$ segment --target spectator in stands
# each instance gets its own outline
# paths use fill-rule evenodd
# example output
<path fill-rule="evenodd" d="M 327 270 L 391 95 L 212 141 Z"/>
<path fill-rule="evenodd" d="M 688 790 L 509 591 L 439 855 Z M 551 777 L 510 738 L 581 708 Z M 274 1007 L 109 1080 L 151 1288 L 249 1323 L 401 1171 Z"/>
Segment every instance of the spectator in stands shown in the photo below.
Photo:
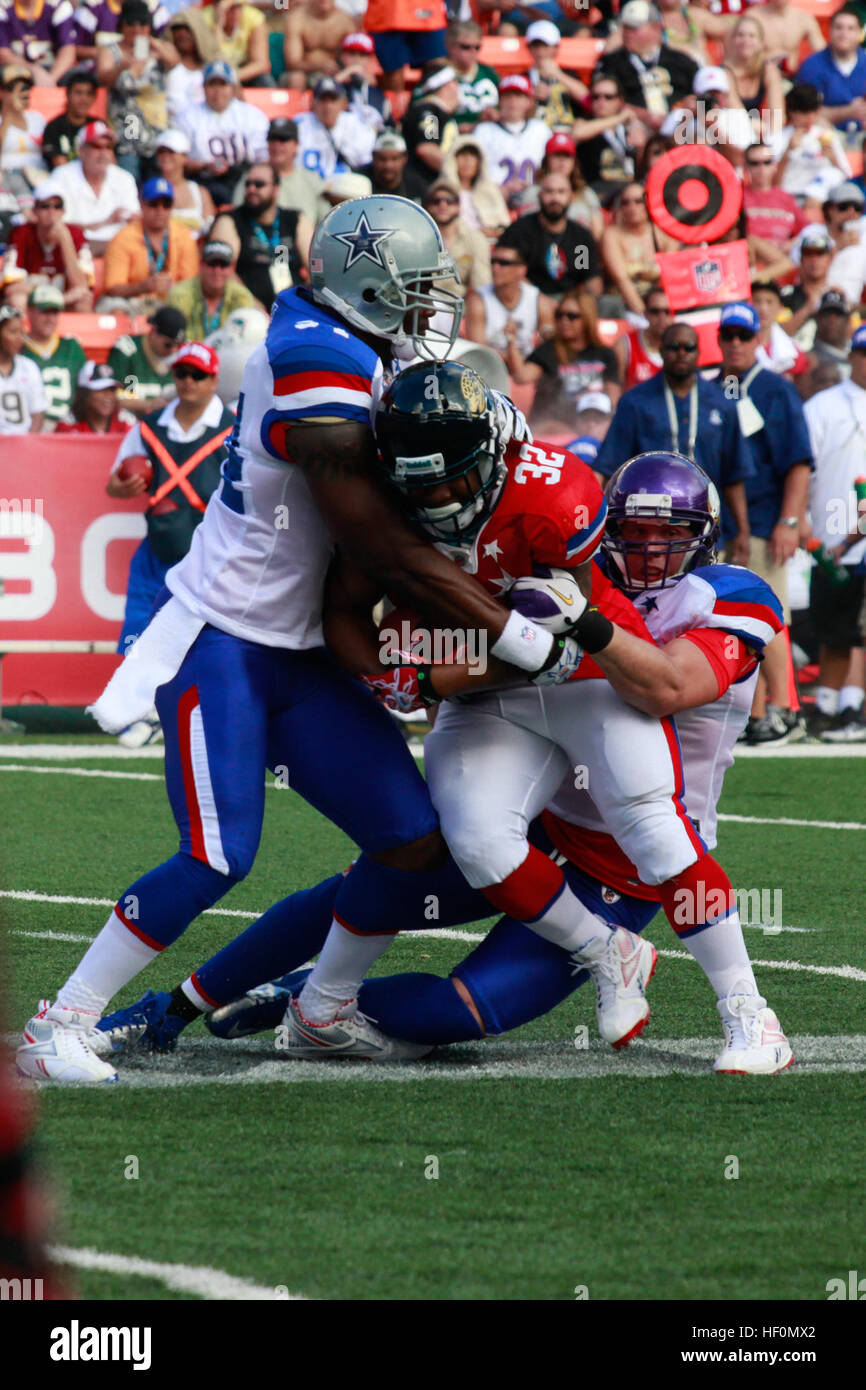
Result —
<path fill-rule="evenodd" d="M 207 65 L 204 71 L 204 100 L 181 113 L 176 124 L 190 139 L 191 150 L 186 164 L 187 172 L 206 186 L 217 206 L 230 201 L 235 184 L 254 160 L 262 157 L 266 148 L 268 119 L 258 108 L 239 99 L 237 93 L 237 74 L 232 66 L 219 59 Z"/>
<path fill-rule="evenodd" d="M 510 340 L 505 360 L 511 376 L 520 385 L 535 384 L 536 388 L 530 423 L 540 431 L 553 426 L 573 430 L 576 402 L 584 392 L 595 390 L 606 392 L 614 404 L 619 398 L 621 388 L 619 365 L 612 349 L 602 344 L 598 332 L 598 312 L 595 297 L 584 291 L 568 291 L 554 308 L 554 335 L 524 359 L 514 336 Z"/>
<path fill-rule="evenodd" d="M 746 150 L 743 201 L 748 233 L 774 243 L 787 252 L 791 247 L 794 239 L 807 224 L 807 220 L 793 194 L 784 191 L 776 181 L 777 165 L 769 146 L 763 143 L 754 143 Z"/>
<path fill-rule="evenodd" d="M 787 564 L 808 533 L 806 519 L 812 451 L 801 401 L 793 384 L 779 374 L 766 369 L 756 359 L 760 324 L 757 312 L 749 303 L 728 304 L 721 311 L 718 334 L 722 363 L 717 379 L 725 394 L 734 396 L 753 473 L 745 482 L 750 538 L 747 566 L 768 582 L 782 604 L 786 623 L 791 622 L 787 597 Z M 804 730 L 798 715 L 788 706 L 788 650 L 785 633 L 780 633 L 765 649 L 746 734 L 748 743 L 766 745 L 787 743 L 803 737 Z M 734 531 L 737 525 L 723 509 L 723 537 Z"/>
<path fill-rule="evenodd" d="M 340 69 L 340 46 L 344 38 L 354 30 L 353 19 L 332 0 L 301 0 L 300 4 L 288 12 L 283 21 L 285 71 L 280 84 L 304 91 L 315 79 L 325 76 L 335 77 Z"/>
<path fill-rule="evenodd" d="M 118 396 L 119 383 L 114 377 L 108 364 L 86 361 L 77 375 L 77 386 L 68 416 L 57 425 L 56 434 L 107 435 L 122 436 L 126 434 L 135 421 L 135 417 L 119 405 Z"/>
<path fill-rule="evenodd" d="M 603 55 L 596 67 L 594 77 L 615 76 L 621 84 L 626 101 L 630 106 L 641 109 L 641 120 L 654 131 L 659 129 L 668 111 L 691 94 L 698 64 L 687 54 L 664 43 L 661 14 L 655 5 L 645 0 L 629 0 L 618 14 L 623 46 Z"/>
<path fill-rule="evenodd" d="M 44 117 L 28 109 L 33 84 L 29 69 L 18 63 L 7 65 L 0 70 L 0 167 L 6 187 L 18 198 L 28 199 L 35 184 L 43 182 L 47 170 L 41 154 L 41 140 L 45 125 Z"/>
<path fill-rule="evenodd" d="M 426 70 L 429 62 L 446 56 L 446 29 L 448 18 L 445 0 L 431 0 L 421 8 L 415 0 L 368 0 L 363 26 L 373 36 L 377 57 L 384 73 L 383 84 L 388 90 L 403 91 L 405 86 L 404 70 L 406 66 Z"/>
<path fill-rule="evenodd" d="M 678 250 L 678 243 L 654 225 L 647 212 L 645 190 L 639 183 L 625 184 L 614 200 L 615 218 L 602 235 L 601 252 L 608 277 L 628 310 L 643 317 L 643 298 L 659 278 L 660 273 L 655 253 Z"/>
<path fill-rule="evenodd" d="M 841 290 L 850 303 L 856 305 L 860 303 L 866 281 L 866 223 L 864 219 L 864 194 L 856 183 L 845 181 L 832 190 L 823 206 L 823 212 L 828 232 L 834 243 L 834 255 L 828 271 L 828 281 L 836 288 Z"/>
<path fill-rule="evenodd" d="M 648 136 L 637 160 L 636 177 L 638 182 L 645 183 L 646 179 L 654 166 L 670 149 L 674 148 L 674 140 L 656 133 Z"/>
<path fill-rule="evenodd" d="M 123 459 L 145 455 L 154 470 L 149 488 L 151 501 L 146 513 L 147 533 L 131 560 L 125 616 L 118 647 L 124 653 L 149 620 L 153 603 L 163 586 L 167 570 L 187 553 L 195 530 L 203 516 L 208 499 L 220 484 L 220 469 L 226 457 L 225 441 L 236 420 L 216 394 L 220 360 L 213 348 L 199 342 L 187 342 L 175 358 L 171 370 L 177 396 L 166 405 L 151 410 L 132 428 L 120 446 L 106 490 L 110 497 L 128 498 L 149 491 L 140 473 L 122 482 L 117 475 Z M 185 486 L 178 485 L 177 470 L 197 454 L 198 462 L 185 476 Z M 154 711 L 154 730 L 145 730 L 139 742 L 150 741 L 158 725 Z M 153 505 L 156 498 L 169 506 Z"/>
<path fill-rule="evenodd" d="M 256 163 L 251 166 L 245 178 L 243 203 L 217 217 L 212 230 L 212 239 L 228 243 L 237 262 L 237 275 L 256 300 L 269 312 L 275 296 L 285 288 L 298 283 L 307 266 L 313 227 L 302 212 L 278 207 L 278 175 L 269 163 Z"/>
<path fill-rule="evenodd" d="M 772 120 L 783 108 L 783 88 L 778 66 L 769 59 L 764 29 L 757 14 L 753 11 L 738 19 L 729 33 L 725 48 L 725 67 L 732 82 L 734 91 L 745 110 L 759 119 L 764 112 Z"/>
<path fill-rule="evenodd" d="M 751 119 L 731 89 L 731 79 L 725 68 L 715 66 L 701 68 L 695 75 L 692 98 L 670 112 L 660 128 L 662 134 L 672 135 L 676 144 L 693 144 L 699 141 L 709 141 L 738 169 L 742 167 L 745 150 L 754 142 L 755 134 Z"/>
<path fill-rule="evenodd" d="M 825 227 L 813 223 L 805 228 L 799 239 L 800 264 L 797 280 L 783 289 L 783 300 L 791 315 L 784 324 L 785 331 L 792 337 L 796 337 L 799 345 L 805 352 L 810 350 L 814 336 L 814 316 L 824 292 L 831 287 L 828 277 L 834 246 Z"/>
<path fill-rule="evenodd" d="M 611 423 L 613 408 L 610 396 L 605 391 L 591 390 L 579 396 L 576 403 L 575 420 L 579 440 L 592 439 L 599 445 L 605 437 Z M 597 448 L 593 455 L 593 460 L 597 455 Z"/>
<path fill-rule="evenodd" d="M 769 61 L 779 65 L 787 76 L 793 78 L 799 65 L 799 53 L 802 44 L 805 40 L 813 54 L 825 48 L 825 41 L 817 19 L 814 15 L 793 5 L 789 0 L 764 0 L 760 7 L 761 22 L 765 33 Z"/>
<path fill-rule="evenodd" d="M 345 89 L 329 77 L 322 77 L 313 90 L 312 109 L 299 115 L 296 122 L 297 126 L 302 167 L 311 172 L 324 182 L 335 173 L 357 170 L 370 161 L 376 133 L 354 113 L 347 110 Z"/>
<path fill-rule="evenodd" d="M 0 65 L 14 64 L 25 67 L 34 85 L 56 87 L 65 73 L 74 66 L 76 58 L 76 28 L 73 7 L 69 0 L 15 0 L 0 9 Z"/>
<path fill-rule="evenodd" d="M 303 213 L 314 226 L 327 211 L 323 198 L 323 181 L 311 171 L 300 167 L 297 161 L 299 146 L 299 132 L 295 120 L 280 116 L 271 121 L 268 130 L 268 157 L 279 178 L 278 207 L 298 210 Z M 244 184 L 241 180 L 235 188 L 233 203 L 237 206 L 244 200 Z"/>
<path fill-rule="evenodd" d="M 97 90 L 96 76 L 86 69 L 76 68 L 66 74 L 61 84 L 66 88 L 66 105 L 64 111 L 46 124 L 42 137 L 42 156 L 50 170 L 76 159 L 76 141 L 78 135 L 87 123 Z"/>
<path fill-rule="evenodd" d="M 720 387 L 697 374 L 698 336 L 693 326 L 674 321 L 663 333 L 661 347 L 663 371 L 623 393 L 597 458 L 596 469 L 607 478 L 625 460 L 642 451 L 671 449 L 695 460 L 712 479 L 731 511 L 733 532 L 726 551 L 732 564 L 747 564 L 749 549 L 749 529 L 744 480 L 752 475 L 752 466 L 739 423 L 736 401 L 728 398 Z"/>
<path fill-rule="evenodd" d="M 571 135 L 558 131 L 549 138 L 540 170 L 541 177 L 551 172 L 564 174 L 569 180 L 573 195 L 566 213 L 567 218 L 590 228 L 597 241 L 601 239 L 604 229 L 604 222 L 600 200 L 595 192 L 586 182 L 577 159 L 577 147 Z"/>
<path fill-rule="evenodd" d="M 815 335 L 811 350 L 817 369 L 831 367 L 835 369 L 837 381 L 846 380 L 851 374 L 850 343 L 851 313 L 849 303 L 838 289 L 829 289 L 823 294 L 815 312 Z M 822 379 L 827 379 L 822 372 Z"/>
<path fill-rule="evenodd" d="M 856 14 L 841 8 L 831 17 L 829 33 L 829 44 L 805 59 L 797 75 L 797 82 L 812 84 L 819 92 L 822 99 L 822 116 L 835 125 L 837 129 L 847 132 L 861 131 L 866 123 L 866 55 L 861 50 L 861 26 Z"/>
<path fill-rule="evenodd" d="M 426 68 L 402 123 L 402 131 L 409 153 L 409 168 L 429 186 L 440 171 L 443 159 L 459 132 L 454 116 L 460 101 L 459 88 L 455 71 L 448 63 L 436 61 Z M 475 137 L 481 139 L 480 128 Z"/>
<path fill-rule="evenodd" d="M 646 291 L 643 302 L 643 310 L 646 320 L 646 328 L 633 327 L 625 338 L 626 364 L 624 385 L 626 389 L 652 378 L 662 369 L 661 344 L 662 336 L 673 319 L 666 292 L 660 285 Z"/>
<path fill-rule="evenodd" d="M 211 240 L 202 248 L 200 273 L 171 287 L 167 302 L 181 311 L 185 316 L 189 338 L 203 340 L 224 325 L 229 316 L 237 310 L 245 308 L 263 308 L 236 275 L 236 259 L 232 248 L 227 242 Z"/>
<path fill-rule="evenodd" d="M 577 77 L 564 71 L 556 61 L 562 34 L 551 20 L 538 20 L 528 26 L 526 33 L 532 64 L 528 76 L 540 109 L 538 114 L 543 116 L 549 126 L 571 125 L 578 104 L 582 104 L 588 93 L 586 85 Z"/>
<path fill-rule="evenodd" d="M 168 118 L 174 124 L 181 112 L 204 100 L 204 69 L 206 64 L 219 58 L 213 33 L 206 27 L 202 9 L 192 8 L 184 10 L 169 21 L 166 31 L 180 59 L 168 74 L 166 84 L 166 98 Z"/>
<path fill-rule="evenodd" d="M 591 115 L 587 120 L 578 115 L 569 133 L 577 145 L 577 157 L 585 180 L 597 193 L 604 194 L 636 176 L 635 155 L 646 141 L 646 130 L 625 104 L 622 83 L 614 76 L 596 72 L 592 78 L 589 97 Z"/>
<path fill-rule="evenodd" d="M 460 214 L 460 197 L 458 187 L 440 177 L 432 183 L 425 196 L 423 205 L 438 226 L 446 248 L 457 265 L 460 281 L 458 288 L 465 295 L 470 288 L 476 290 L 491 282 L 490 251 L 489 242 L 482 232 L 466 224 Z"/>
<path fill-rule="evenodd" d="M 782 189 L 793 194 L 806 209 L 818 209 L 834 186 L 850 178 L 851 170 L 838 133 L 820 116 L 821 96 L 812 84 L 798 83 L 789 90 L 786 101 L 788 123 L 771 144 L 777 163 L 775 178 Z"/>
<path fill-rule="evenodd" d="M 500 83 L 499 120 L 479 122 L 474 133 L 486 156 L 491 177 L 500 186 L 506 201 L 536 182 L 551 132 L 546 122 L 532 115 L 534 104 L 533 90 L 528 78 L 521 73 L 504 78 Z"/>
<path fill-rule="evenodd" d="M 492 280 L 490 284 L 467 294 L 463 336 L 473 341 L 493 348 L 506 359 L 511 339 L 515 341 L 519 352 L 524 359 L 532 352 L 539 338 L 548 339 L 554 332 L 554 304 L 526 279 L 527 268 L 523 253 L 516 247 L 495 245 L 490 256 Z"/>
<path fill-rule="evenodd" d="M 34 192 L 34 206 L 33 221 L 13 227 L 4 264 L 5 271 L 16 268 L 24 272 L 26 279 L 20 288 L 27 293 L 38 283 L 50 283 L 60 295 L 64 308 L 71 312 L 83 312 L 92 309 L 93 259 L 80 227 L 65 225 L 64 220 L 64 195 L 51 179 L 40 184 Z"/>
<path fill-rule="evenodd" d="M 173 193 L 171 184 L 162 177 L 149 179 L 141 189 L 141 220 L 132 223 L 117 234 L 108 245 L 105 255 L 104 295 L 97 306 L 104 312 L 148 313 L 165 301 L 172 284 L 191 277 L 198 272 L 199 258 L 195 241 L 187 228 L 172 217 Z"/>
<path fill-rule="evenodd" d="M 83 0 L 75 11 L 76 29 L 76 58 L 80 64 L 95 65 L 100 48 L 115 41 L 120 31 L 120 16 L 122 0 Z M 152 17 L 152 29 L 154 34 L 161 36 L 167 27 L 169 16 L 167 7 L 158 0 L 145 0 Z M 176 0 L 172 0 L 171 8 L 176 8 Z"/>
<path fill-rule="evenodd" d="M 96 73 L 100 84 L 108 88 L 108 120 L 118 134 L 115 156 L 120 167 L 129 171 L 137 181 L 149 176 L 153 168 L 157 137 L 168 125 L 166 85 L 168 71 L 178 63 L 179 56 L 170 41 L 153 37 L 151 12 L 144 0 L 122 0 L 119 38 L 99 49 L 96 61 Z"/>
<path fill-rule="evenodd" d="M 683 51 L 701 65 L 708 65 L 710 61 L 706 40 L 720 41 L 730 32 L 731 14 L 716 14 L 698 4 L 684 4 L 679 0 L 658 0 L 658 7 L 662 16 L 665 42 L 672 48 Z"/>
<path fill-rule="evenodd" d="M 0 435 L 16 435 L 30 433 L 39 433 L 42 429 L 47 407 L 47 401 L 41 374 L 37 365 L 22 353 L 24 336 L 23 317 L 21 310 L 5 303 L 0 308 Z"/>
<path fill-rule="evenodd" d="M 750 279 L 782 279 L 788 277 L 795 269 L 793 259 L 772 242 L 767 242 L 747 231 L 745 210 L 741 209 L 740 215 L 730 229 L 713 243 L 722 244 L 746 240 L 749 262 Z"/>
<path fill-rule="evenodd" d="M 377 83 L 378 68 L 373 41 L 369 34 L 361 32 L 352 32 L 343 39 L 340 50 L 340 67 L 335 79 L 345 88 L 348 99 L 348 109 L 379 131 L 393 123 L 391 105 L 387 96 Z"/>
<path fill-rule="evenodd" d="M 499 245 L 518 246 L 526 260 L 529 281 L 546 294 L 559 297 L 563 292 L 582 286 L 592 295 L 599 296 L 603 290 L 599 254 L 595 239 L 588 229 L 568 220 L 566 212 L 571 200 L 571 188 L 568 180 L 561 174 L 545 175 L 539 186 L 539 211 L 518 218 L 503 234 Z"/>
<path fill-rule="evenodd" d="M 479 229 L 489 238 L 496 239 L 510 222 L 509 212 L 500 189 L 490 177 L 482 147 L 472 134 L 460 135 L 451 146 L 442 164 L 442 177 L 460 189 L 460 214 L 466 225 Z"/>
<path fill-rule="evenodd" d="M 189 138 L 184 132 L 176 129 L 166 129 L 156 139 L 155 158 L 159 176 L 171 185 L 173 196 L 172 216 L 174 221 L 182 223 L 194 237 L 209 230 L 215 211 L 211 195 L 203 185 L 185 177 L 184 171 L 186 159 L 190 152 Z"/>
<path fill-rule="evenodd" d="M 253 4 L 238 0 L 210 0 L 203 6 L 202 15 L 205 25 L 214 38 L 220 56 L 235 68 L 240 86 L 273 87 L 265 15 Z"/>
<path fill-rule="evenodd" d="M 374 194 L 387 194 L 404 197 L 416 202 L 422 201 L 427 187 L 426 180 L 408 166 L 408 152 L 404 137 L 395 131 L 383 131 L 376 138 L 370 163 L 361 167 L 360 172 L 369 178 Z"/>
<path fill-rule="evenodd" d="M 851 528 L 851 519 L 858 516 L 853 481 L 864 474 L 864 438 L 866 434 L 866 325 L 856 329 L 850 344 L 850 378 L 809 398 L 804 408 L 815 464 L 811 480 L 810 515 L 814 536 L 842 562 L 849 576 L 847 583 L 835 584 L 817 564 L 811 571 L 810 614 L 821 637 L 819 686 L 816 691 L 814 716 L 808 731 L 831 743 L 866 740 L 862 680 L 854 685 L 849 674 L 853 654 L 862 651 L 863 635 L 859 622 L 866 582 L 866 537 Z"/>
<path fill-rule="evenodd" d="M 94 255 L 100 255 L 114 235 L 140 212 L 139 198 L 135 180 L 128 172 L 119 168 L 114 161 L 115 135 L 103 121 L 96 120 L 87 123 L 80 133 L 77 141 L 79 158 L 56 169 L 51 176 L 51 184 L 59 189 L 64 200 L 66 217 L 70 223 L 80 227 Z"/>
<path fill-rule="evenodd" d="M 752 301 L 759 320 L 757 359 L 765 368 L 802 380 L 810 368 L 810 361 L 784 329 L 779 321 L 783 306 L 781 290 L 777 281 L 770 279 L 760 279 L 752 282 Z M 844 348 L 847 356 L 847 336 Z"/>
<path fill-rule="evenodd" d="M 66 416 L 71 406 L 78 374 L 86 361 L 85 353 L 79 341 L 72 336 L 60 337 L 58 333 L 59 315 L 63 307 L 63 295 L 51 285 L 40 285 L 31 290 L 27 301 L 29 328 L 24 338 L 22 354 L 34 361 L 40 372 L 46 396 L 45 429 L 53 429 Z"/>
<path fill-rule="evenodd" d="M 499 99 L 499 78 L 494 69 L 479 62 L 482 40 L 482 27 L 473 20 L 458 20 L 449 25 L 446 37 L 448 58 L 457 76 L 460 99 L 454 118 L 461 131 L 471 131 L 484 112 L 492 111 L 497 107 Z"/>
<path fill-rule="evenodd" d="M 133 336 L 125 335 L 118 339 L 110 351 L 108 361 L 112 374 L 121 384 L 121 403 L 136 416 L 142 416 L 160 404 L 164 404 L 174 396 L 170 364 L 186 334 L 186 318 L 176 307 L 166 305 L 159 308 L 150 318 L 148 332 Z"/>

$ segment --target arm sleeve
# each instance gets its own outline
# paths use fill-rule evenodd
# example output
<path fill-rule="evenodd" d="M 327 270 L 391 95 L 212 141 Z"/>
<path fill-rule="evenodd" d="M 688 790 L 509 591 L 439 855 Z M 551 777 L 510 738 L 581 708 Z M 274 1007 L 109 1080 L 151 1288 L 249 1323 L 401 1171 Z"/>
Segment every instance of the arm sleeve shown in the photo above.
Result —
<path fill-rule="evenodd" d="M 718 683 L 718 697 L 722 696 L 730 686 L 753 669 L 758 659 L 743 643 L 720 629 L 695 629 L 682 634 L 683 638 L 691 642 L 701 650 L 709 662 Z"/>

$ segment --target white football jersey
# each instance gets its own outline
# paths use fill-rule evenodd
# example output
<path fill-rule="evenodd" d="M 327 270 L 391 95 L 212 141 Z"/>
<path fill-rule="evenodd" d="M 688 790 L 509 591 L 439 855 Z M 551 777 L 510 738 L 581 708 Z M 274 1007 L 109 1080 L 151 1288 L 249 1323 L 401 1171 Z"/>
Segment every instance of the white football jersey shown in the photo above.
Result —
<path fill-rule="evenodd" d="M 12 368 L 8 376 L 0 370 L 0 435 L 18 435 L 30 432 L 33 415 L 46 412 L 48 404 L 41 373 L 37 364 L 32 359 L 18 354 L 13 360 Z"/>
<path fill-rule="evenodd" d="M 529 185 L 535 182 L 552 132 L 546 122 L 535 117 L 523 123 L 505 125 L 499 122 L 479 121 L 473 131 L 473 138 L 481 147 L 487 159 L 490 176 L 494 182 L 501 185 L 514 178 L 519 178 Z"/>
<path fill-rule="evenodd" d="M 267 159 L 267 136 L 269 121 L 262 111 L 248 103 L 234 99 L 223 112 L 216 112 L 203 101 L 188 108 L 177 116 L 176 124 L 190 139 L 191 147 L 189 159 L 209 163 L 224 159 L 230 166 Z"/>
<path fill-rule="evenodd" d="M 313 112 L 302 113 L 296 119 L 299 141 L 298 166 L 327 181 L 334 174 L 365 166 L 371 161 L 377 130 L 372 124 L 365 123 L 350 109 L 339 114 L 333 128 L 327 129 Z"/>
<path fill-rule="evenodd" d="M 764 580 L 745 568 L 716 564 L 692 572 L 671 587 L 642 594 L 634 602 L 652 636 L 662 646 L 690 631 L 705 628 L 724 630 L 760 652 L 782 627 L 781 609 L 776 596 Z M 716 701 L 675 715 L 685 774 L 684 806 L 710 851 L 717 842 L 717 807 L 725 772 L 734 760 L 733 749 L 749 717 L 758 671 L 757 664 L 751 672 L 730 686 Z M 565 821 L 599 832 L 606 830 L 588 791 L 575 789 L 572 778 L 565 781 L 548 809 Z"/>
<path fill-rule="evenodd" d="M 188 553 L 166 576 L 167 587 L 193 613 L 223 631 L 267 646 L 306 649 L 323 644 L 321 621 L 324 581 L 332 552 L 332 539 L 311 495 L 304 473 L 288 460 L 287 437 L 294 423 L 351 420 L 370 424 L 384 386 L 383 364 L 374 351 L 348 331 L 335 316 L 295 289 L 278 295 L 266 340 L 252 351 L 245 369 L 236 426 L 228 441 L 222 484 L 211 497 Z"/>

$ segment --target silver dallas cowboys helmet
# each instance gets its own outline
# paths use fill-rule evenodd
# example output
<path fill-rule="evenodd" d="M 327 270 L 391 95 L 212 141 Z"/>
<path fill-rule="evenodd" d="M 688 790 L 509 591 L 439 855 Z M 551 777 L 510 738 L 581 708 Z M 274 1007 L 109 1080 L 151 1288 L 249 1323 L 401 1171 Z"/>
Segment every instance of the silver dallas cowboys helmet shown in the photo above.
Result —
<path fill-rule="evenodd" d="M 391 341 L 398 356 L 412 352 L 426 358 L 446 357 L 457 336 L 463 308 L 462 296 L 442 282 L 460 283 L 457 269 L 432 218 L 421 207 L 406 199 L 388 194 L 354 199 L 338 205 L 317 225 L 312 239 L 309 258 L 311 287 L 314 298 L 357 329 Z"/>

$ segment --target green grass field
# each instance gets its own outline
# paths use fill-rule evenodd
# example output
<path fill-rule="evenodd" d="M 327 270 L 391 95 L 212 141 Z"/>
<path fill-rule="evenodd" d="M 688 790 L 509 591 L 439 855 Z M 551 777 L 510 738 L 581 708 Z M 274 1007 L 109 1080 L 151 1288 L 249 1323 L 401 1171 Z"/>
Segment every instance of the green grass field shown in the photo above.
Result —
<path fill-rule="evenodd" d="M 744 759 L 729 773 L 721 811 L 762 821 L 722 823 L 719 853 L 735 886 L 780 891 L 783 931 L 745 930 L 760 982 L 795 1045 L 795 1068 L 772 1078 L 716 1077 L 710 1067 L 722 1037 L 709 988 L 660 915 L 647 931 L 662 953 L 650 996 L 654 1015 L 644 1038 L 621 1055 L 596 1043 L 576 1049 L 575 1028 L 594 1024 L 592 992 L 582 989 L 556 1012 L 504 1038 L 446 1049 L 413 1067 L 284 1063 L 267 1037 L 220 1045 L 196 1025 L 171 1057 L 120 1060 L 121 1084 L 103 1088 L 45 1086 L 41 1092 L 41 1149 L 59 1197 L 59 1240 L 66 1248 L 117 1257 L 106 1271 L 94 1255 L 76 1255 L 75 1286 L 91 1299 L 218 1297 L 213 1274 L 197 1275 L 185 1294 L 170 1271 L 142 1269 L 135 1261 L 216 1271 L 268 1291 L 326 1299 L 571 1299 L 584 1287 L 590 1299 L 824 1299 L 827 1280 L 862 1266 L 866 1230 L 859 1173 L 866 1072 L 866 917 L 862 902 L 864 831 L 775 822 L 861 822 L 863 760 L 848 757 Z M 175 834 L 156 760 L 38 759 L 16 772 L 14 745 L 0 745 L 0 784 L 6 808 L 0 905 L 13 970 L 5 1011 L 16 1029 L 68 974 L 127 883 L 175 851 Z M 252 875 L 219 905 L 240 915 L 204 915 L 118 1002 L 173 985 L 278 897 L 345 866 L 350 844 L 287 790 L 271 790 L 261 852 Z M 446 972 L 472 944 L 429 936 L 398 939 L 380 966 L 382 973 L 416 968 Z M 70 767 L 125 775 L 77 776 Z"/>

